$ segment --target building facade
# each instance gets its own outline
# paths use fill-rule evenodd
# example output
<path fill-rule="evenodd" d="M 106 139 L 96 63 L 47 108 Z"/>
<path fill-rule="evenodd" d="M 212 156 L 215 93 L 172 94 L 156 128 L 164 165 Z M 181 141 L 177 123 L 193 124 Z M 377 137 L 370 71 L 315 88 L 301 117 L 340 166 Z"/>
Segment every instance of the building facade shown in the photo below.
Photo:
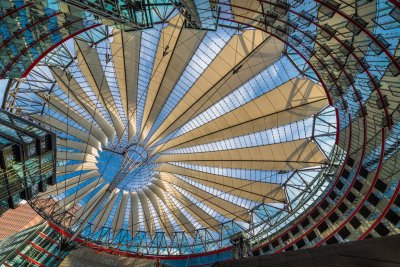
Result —
<path fill-rule="evenodd" d="M 0 153 L 0 163 L 2 174 L 0 185 L 0 208 L 2 212 L 10 208 L 16 208 L 21 200 L 29 200 L 38 193 L 46 190 L 47 185 L 53 185 L 55 182 L 55 135 L 41 127 L 4 110 L 0 110 L 0 140 L 1 144 Z"/>
<path fill-rule="evenodd" d="M 41 223 L 22 231 L 0 242 L 0 266 L 4 267 L 25 266 L 38 266 L 42 267 L 47 266 L 58 266 L 61 262 L 68 252 L 63 250 L 60 245 L 63 239 L 63 236 L 45 223 Z"/>

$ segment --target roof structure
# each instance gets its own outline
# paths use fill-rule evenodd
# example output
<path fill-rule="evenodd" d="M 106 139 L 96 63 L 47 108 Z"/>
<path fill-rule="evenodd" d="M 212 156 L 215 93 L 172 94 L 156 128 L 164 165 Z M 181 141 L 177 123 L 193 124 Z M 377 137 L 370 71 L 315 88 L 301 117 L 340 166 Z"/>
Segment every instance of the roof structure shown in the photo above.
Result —
<path fill-rule="evenodd" d="M 83 34 L 52 51 L 16 88 L 24 89 L 24 95 L 31 103 L 25 115 L 57 133 L 57 177 L 58 183 L 39 195 L 33 203 L 45 216 L 73 231 L 78 228 L 87 239 L 133 247 L 143 242 L 137 249 L 148 249 L 149 242 L 154 243 L 158 253 L 171 253 L 178 239 L 183 239 L 186 247 L 194 252 L 205 243 L 201 239 L 209 239 L 210 249 L 220 248 L 229 244 L 227 238 L 237 231 L 253 229 L 258 224 L 295 208 L 295 199 L 309 197 L 313 186 L 324 179 L 320 176 L 330 164 L 328 156 L 332 149 L 335 135 L 335 114 L 321 85 L 301 75 L 283 53 L 285 44 L 260 30 L 252 29 L 240 30 L 223 28 L 208 32 L 184 27 L 182 15 L 177 14 L 165 25 L 150 30 L 126 32 L 105 27 Z M 317 130 L 323 131 L 326 145 L 319 145 Z M 332 125 L 322 122 L 325 117 Z M 94 46 L 95 38 L 102 40 Z M 135 241 L 141 235 L 144 241 Z"/>

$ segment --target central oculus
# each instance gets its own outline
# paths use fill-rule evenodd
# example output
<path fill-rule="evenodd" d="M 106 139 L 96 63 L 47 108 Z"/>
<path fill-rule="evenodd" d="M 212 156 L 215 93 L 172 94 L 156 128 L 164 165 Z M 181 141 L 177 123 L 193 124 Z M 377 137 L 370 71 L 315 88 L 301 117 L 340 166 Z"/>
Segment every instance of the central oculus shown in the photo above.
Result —
<path fill-rule="evenodd" d="M 105 149 L 99 153 L 98 165 L 101 175 L 114 187 L 130 191 L 136 190 L 143 187 L 145 185 L 153 178 L 153 161 L 148 152 L 145 148 L 137 144 L 132 144 L 127 147 L 121 152 Z"/>

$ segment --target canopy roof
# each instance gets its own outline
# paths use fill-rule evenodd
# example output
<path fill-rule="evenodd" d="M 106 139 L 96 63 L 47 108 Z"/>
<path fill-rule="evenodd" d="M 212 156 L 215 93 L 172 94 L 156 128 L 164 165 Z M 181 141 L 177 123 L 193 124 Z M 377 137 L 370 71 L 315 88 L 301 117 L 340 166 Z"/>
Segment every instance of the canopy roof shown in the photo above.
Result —
<path fill-rule="evenodd" d="M 228 236 L 239 231 L 257 230 L 258 225 L 275 220 L 279 214 L 290 212 L 313 194 L 323 178 L 320 173 L 329 163 L 327 157 L 333 146 L 331 124 L 335 117 L 321 85 L 300 75 L 295 65 L 284 55 L 285 47 L 283 42 L 261 31 L 250 28 L 242 31 L 220 26 L 215 32 L 184 28 L 181 15 L 175 15 L 168 24 L 137 32 L 128 32 L 102 27 L 84 33 L 53 51 L 31 73 L 26 80 L 19 81 L 14 107 L 20 107 L 20 112 L 57 133 L 57 184 L 38 196 L 33 203 L 43 215 L 72 232 L 77 231 L 85 238 L 115 246 L 121 249 L 157 254 L 177 254 L 208 250 L 229 245 L 226 240 Z M 212 241 L 208 247 L 204 245 L 207 239 Z M 218 240 L 225 241 L 216 246 Z"/>

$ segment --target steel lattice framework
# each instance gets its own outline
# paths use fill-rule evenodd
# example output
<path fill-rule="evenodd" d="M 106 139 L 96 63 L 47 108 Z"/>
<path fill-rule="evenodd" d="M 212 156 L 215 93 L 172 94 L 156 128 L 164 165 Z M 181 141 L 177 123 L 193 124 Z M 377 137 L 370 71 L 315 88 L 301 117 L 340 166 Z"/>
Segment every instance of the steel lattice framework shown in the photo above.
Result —
<path fill-rule="evenodd" d="M 83 34 L 53 51 L 24 80 L 20 80 L 14 88 L 12 104 L 21 114 L 47 126 L 58 134 L 58 184 L 37 197 L 33 204 L 40 213 L 54 222 L 93 240 L 134 251 L 156 254 L 190 253 L 221 248 L 229 244 L 228 237 L 240 230 L 256 234 L 267 223 L 271 226 L 283 216 L 301 209 L 328 184 L 332 166 L 328 160 L 334 144 L 336 116 L 333 108 L 327 108 L 328 101 L 322 87 L 302 77 L 283 53 L 283 43 L 258 30 L 248 29 L 241 33 L 234 29 L 221 28 L 216 33 L 183 28 L 183 19 L 178 13 L 166 26 L 151 31 L 124 33 L 106 28 L 100 28 Z M 147 81 L 143 81 L 147 62 L 153 62 L 153 67 Z M 203 62 L 199 62 L 199 57 L 208 53 L 214 54 Z M 197 75 L 190 87 L 185 79 Z M 179 90 L 187 90 L 186 95 L 179 98 Z M 175 110 L 168 106 L 170 101 L 176 103 Z M 189 95 L 203 93 L 196 99 Z M 147 51 L 142 50 L 148 40 Z M 181 107 L 189 107 L 183 113 Z M 251 95 L 245 91 L 255 90 Z M 247 109 L 259 112 L 248 113 Z M 239 48 L 243 52 L 235 55 Z M 217 75 L 210 75 L 221 69 Z"/>

